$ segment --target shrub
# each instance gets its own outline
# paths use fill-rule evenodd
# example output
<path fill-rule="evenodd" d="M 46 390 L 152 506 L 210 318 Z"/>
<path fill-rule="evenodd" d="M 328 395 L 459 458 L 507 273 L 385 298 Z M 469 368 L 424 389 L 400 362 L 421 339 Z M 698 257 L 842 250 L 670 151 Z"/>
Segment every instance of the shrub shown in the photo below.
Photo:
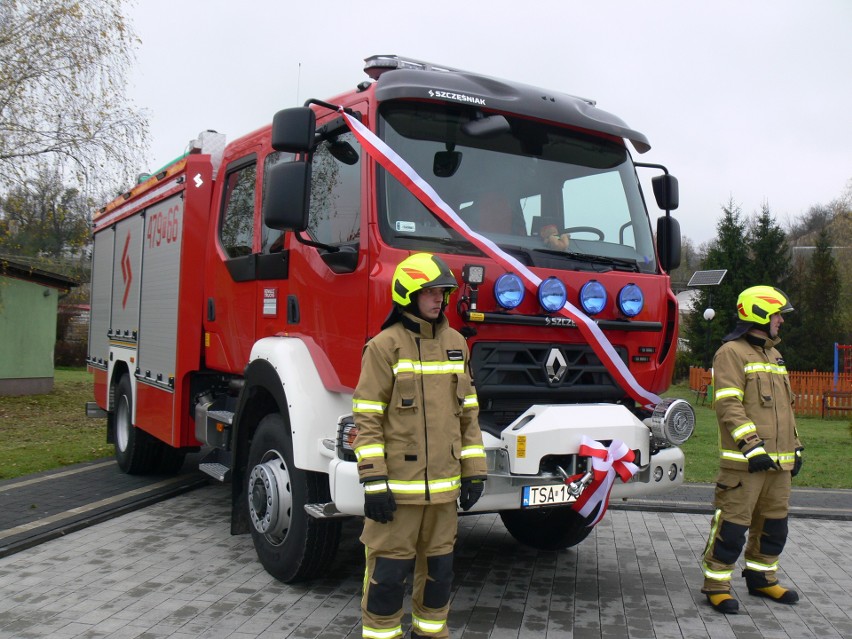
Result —
<path fill-rule="evenodd" d="M 87 346 L 87 341 L 76 341 L 58 340 L 55 345 L 54 352 L 54 362 L 55 366 L 80 368 L 86 366 Z"/>

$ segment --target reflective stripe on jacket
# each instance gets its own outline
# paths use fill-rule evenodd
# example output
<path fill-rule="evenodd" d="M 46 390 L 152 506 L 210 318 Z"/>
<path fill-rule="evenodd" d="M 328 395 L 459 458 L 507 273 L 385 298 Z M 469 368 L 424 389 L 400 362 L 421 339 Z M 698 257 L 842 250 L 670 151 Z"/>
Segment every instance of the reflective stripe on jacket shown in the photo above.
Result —
<path fill-rule="evenodd" d="M 451 327 L 443 315 L 434 325 L 404 312 L 401 321 L 388 327 L 368 343 L 363 353 L 361 374 L 353 398 L 354 419 L 359 431 L 354 443 L 361 482 L 386 478 L 397 500 L 406 503 L 441 503 L 457 499 L 462 478 L 486 478 L 485 454 L 478 422 L 478 403 L 469 372 L 469 352 L 464 338 Z"/>
<path fill-rule="evenodd" d="M 740 338 L 724 343 L 715 354 L 713 366 L 714 401 L 720 432 L 720 468 L 745 470 L 749 466 L 741 450 L 747 450 L 761 440 L 767 453 L 786 470 L 792 470 L 796 447 L 800 446 L 792 404 L 793 396 L 783 359 L 775 346 L 780 340 L 749 333 Z"/>

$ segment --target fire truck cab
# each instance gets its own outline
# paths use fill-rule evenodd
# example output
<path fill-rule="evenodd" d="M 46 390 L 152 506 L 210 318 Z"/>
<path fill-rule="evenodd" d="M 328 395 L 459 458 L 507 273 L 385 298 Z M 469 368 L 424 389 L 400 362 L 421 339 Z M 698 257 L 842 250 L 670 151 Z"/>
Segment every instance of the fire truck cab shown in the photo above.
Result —
<path fill-rule="evenodd" d="M 514 538 L 539 548 L 564 548 L 580 542 L 589 534 L 588 520 L 570 507 L 591 482 L 591 461 L 577 453 L 584 436 L 605 446 L 621 440 L 633 453 L 640 472 L 611 490 L 615 498 L 664 493 L 683 483 L 684 455 L 679 447 L 691 434 L 695 416 L 687 402 L 664 399 L 652 407 L 636 401 L 562 308 L 572 304 L 596 325 L 610 349 L 641 387 L 651 394 L 663 393 L 672 381 L 679 314 L 666 271 L 679 263 L 680 234 L 670 211 L 677 207 L 677 181 L 662 167 L 634 162 L 625 140 L 640 154 L 650 149 L 647 138 L 589 100 L 397 56 L 374 56 L 365 60 L 368 79 L 346 94 L 278 112 L 271 125 L 226 144 L 222 135 L 206 131 L 190 144 L 191 151 L 101 209 L 95 219 L 89 366 L 95 377 L 95 411 L 105 411 L 120 467 L 134 473 L 177 470 L 187 451 L 204 449 L 203 472 L 233 487 L 232 534 L 251 533 L 261 563 L 277 578 L 290 583 L 320 574 L 335 557 L 343 517 L 363 515 L 363 496 L 353 450 L 352 393 L 359 377 L 362 348 L 379 330 L 391 307 L 390 282 L 396 264 L 415 251 L 440 254 L 460 280 L 446 313 L 469 342 L 489 474 L 484 495 L 471 512 L 497 512 Z M 356 135 L 343 114 L 355 118 L 436 193 L 468 227 L 542 280 L 536 290 L 424 203 L 412 187 L 375 159 L 375 150 Z M 664 210 L 653 233 L 636 169 L 643 166 L 663 171 L 653 182 L 657 204 Z"/>

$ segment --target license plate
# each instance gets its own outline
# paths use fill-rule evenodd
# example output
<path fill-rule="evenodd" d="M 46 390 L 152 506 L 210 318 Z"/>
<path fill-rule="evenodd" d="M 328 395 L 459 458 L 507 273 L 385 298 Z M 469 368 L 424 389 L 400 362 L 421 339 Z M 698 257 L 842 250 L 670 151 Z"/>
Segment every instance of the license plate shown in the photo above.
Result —
<path fill-rule="evenodd" d="M 558 485 L 528 486 L 522 487 L 522 507 L 545 506 L 572 503 L 576 501 L 577 497 L 571 494 L 565 484 Z"/>

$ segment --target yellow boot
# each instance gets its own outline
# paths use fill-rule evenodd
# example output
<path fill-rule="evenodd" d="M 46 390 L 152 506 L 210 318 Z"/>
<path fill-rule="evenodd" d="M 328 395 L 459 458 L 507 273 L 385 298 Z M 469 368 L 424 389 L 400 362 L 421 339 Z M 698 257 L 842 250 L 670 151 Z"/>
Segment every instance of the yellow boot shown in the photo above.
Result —
<path fill-rule="evenodd" d="M 750 595 L 764 597 L 783 604 L 794 604 L 799 600 L 799 596 L 796 591 L 782 587 L 777 581 L 773 582 L 769 582 L 764 573 L 758 571 L 748 570 L 744 570 L 742 574 L 746 581 Z"/>
<path fill-rule="evenodd" d="M 715 610 L 724 614 L 738 614 L 739 604 L 737 600 L 727 592 L 721 592 L 719 593 L 705 593 L 710 604 Z"/>

